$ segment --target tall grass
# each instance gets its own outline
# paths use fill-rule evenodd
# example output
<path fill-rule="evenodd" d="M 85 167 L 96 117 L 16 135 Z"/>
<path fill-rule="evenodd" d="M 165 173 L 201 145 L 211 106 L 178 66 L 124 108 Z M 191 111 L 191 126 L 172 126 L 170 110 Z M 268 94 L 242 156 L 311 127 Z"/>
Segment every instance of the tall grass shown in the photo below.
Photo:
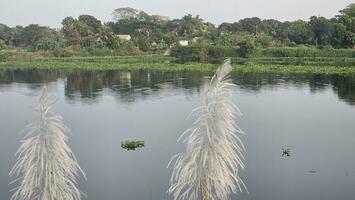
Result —
<path fill-rule="evenodd" d="M 182 141 L 186 144 L 186 152 L 174 156 L 172 160 L 176 159 L 170 182 L 170 187 L 168 192 L 173 195 L 175 200 L 210 200 L 214 199 L 223 200 L 227 200 L 231 193 L 237 193 L 247 189 L 238 174 L 239 169 L 245 169 L 243 152 L 245 151 L 244 146 L 238 135 L 244 133 L 235 123 L 235 117 L 242 114 L 232 101 L 231 90 L 232 84 L 228 76 L 232 68 L 230 64 L 230 60 L 227 60 L 217 71 L 212 78 L 209 88 L 203 99 L 203 105 L 193 110 L 191 114 L 198 116 L 192 127 L 186 130 L 179 139 L 186 138 Z"/>
<path fill-rule="evenodd" d="M 85 175 L 78 164 L 71 149 L 67 146 L 68 135 L 70 131 L 64 123 L 62 117 L 56 114 L 51 111 L 52 106 L 55 101 L 49 96 L 44 88 L 38 104 L 35 110 L 39 117 L 38 121 L 30 124 L 23 130 L 25 134 L 17 153 L 18 159 L 10 173 L 10 176 L 15 176 L 19 177 L 13 182 L 19 182 L 19 186 L 16 188 L 11 200 L 79 200 L 83 197 L 76 185 L 76 179 L 79 173 Z"/>

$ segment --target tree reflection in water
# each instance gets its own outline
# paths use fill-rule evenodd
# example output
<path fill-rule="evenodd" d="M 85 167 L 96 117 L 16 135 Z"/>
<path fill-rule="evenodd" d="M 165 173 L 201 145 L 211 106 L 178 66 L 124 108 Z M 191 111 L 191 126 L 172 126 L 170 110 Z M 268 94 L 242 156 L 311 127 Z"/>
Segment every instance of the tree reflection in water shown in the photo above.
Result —
<path fill-rule="evenodd" d="M 189 71 L 175 72 L 148 70 L 123 71 L 115 70 L 68 70 L 24 69 L 2 69 L 0 72 L 0 91 L 4 88 L 13 83 L 25 83 L 26 87 L 32 90 L 40 91 L 42 83 L 55 82 L 59 80 L 64 80 L 65 94 L 66 98 L 70 101 L 78 101 L 92 103 L 99 101 L 102 97 L 105 91 L 108 91 L 122 102 L 128 103 L 149 98 L 159 97 L 163 93 L 169 93 L 182 92 L 188 96 L 199 93 L 211 74 L 198 72 L 187 72 Z M 256 73 L 238 74 L 234 73 L 232 76 L 234 82 L 238 85 L 240 89 L 254 93 L 258 93 L 264 88 L 277 88 L 282 86 L 303 87 L 308 87 L 313 94 L 327 89 L 331 89 L 337 94 L 338 98 L 344 101 L 350 105 L 355 105 L 355 75 L 347 75 L 343 76 L 339 75 L 303 74 L 286 74 L 264 73 Z"/>

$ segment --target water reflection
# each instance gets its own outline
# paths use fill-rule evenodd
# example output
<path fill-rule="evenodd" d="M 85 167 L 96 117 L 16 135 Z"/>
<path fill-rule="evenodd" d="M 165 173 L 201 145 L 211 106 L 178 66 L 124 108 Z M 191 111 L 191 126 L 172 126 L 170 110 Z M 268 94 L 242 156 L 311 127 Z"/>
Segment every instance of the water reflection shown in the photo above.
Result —
<path fill-rule="evenodd" d="M 200 104 L 200 91 L 205 89 L 210 74 L 195 72 L 168 72 L 140 70 L 136 71 L 50 70 L 14 70 L 0 70 L 0 199 L 10 199 L 10 190 L 8 174 L 15 161 L 14 154 L 23 135 L 18 133 L 26 124 L 26 120 L 32 121 L 33 110 L 43 83 L 49 83 L 50 92 L 59 98 L 55 110 L 62 115 L 73 132 L 69 142 L 88 177 L 88 181 L 79 181 L 80 188 L 90 199 L 121 200 L 168 200 L 166 191 L 172 170 L 165 167 L 173 155 L 184 150 L 183 144 L 175 141 L 180 135 L 194 121 L 185 119 L 189 112 Z M 345 106 L 342 101 L 355 105 L 354 89 L 355 77 L 349 76 L 317 75 L 286 75 L 266 73 L 250 73 L 248 74 L 233 74 L 233 80 L 239 86 L 235 91 L 238 105 L 245 115 L 238 119 L 238 124 L 247 134 L 244 138 L 247 150 L 247 169 L 241 172 L 251 194 L 239 194 L 231 199 L 246 200 L 255 199 L 270 200 L 280 199 L 297 200 L 301 199 L 314 200 L 353 199 L 355 184 L 355 167 L 354 107 Z M 121 141 L 144 141 L 145 148 L 135 151 L 127 151 L 120 146 Z M 283 150 L 291 156 L 282 156 Z M 335 100 L 336 95 L 343 101 Z"/>
<path fill-rule="evenodd" d="M 193 72 L 169 72 L 149 70 L 122 71 L 116 70 L 56 70 L 34 69 L 5 69 L 0 71 L 0 88 L 13 83 L 32 83 L 25 86 L 37 91 L 41 86 L 35 83 L 44 83 L 57 81 L 59 79 L 65 80 L 65 96 L 70 101 L 77 102 L 77 101 L 94 103 L 101 99 L 106 89 L 122 102 L 128 103 L 153 97 L 159 97 L 162 92 L 175 92 L 182 91 L 187 95 L 198 93 L 203 85 L 208 81 L 209 73 Z M 355 105 L 355 76 L 350 74 L 349 76 L 312 74 L 308 75 L 300 74 L 251 73 L 245 74 L 233 74 L 232 77 L 234 82 L 243 90 L 255 93 L 259 92 L 264 88 L 274 88 L 291 86 L 296 87 L 308 87 L 312 93 L 320 92 L 327 89 L 332 89 L 340 99 L 351 105 Z"/>

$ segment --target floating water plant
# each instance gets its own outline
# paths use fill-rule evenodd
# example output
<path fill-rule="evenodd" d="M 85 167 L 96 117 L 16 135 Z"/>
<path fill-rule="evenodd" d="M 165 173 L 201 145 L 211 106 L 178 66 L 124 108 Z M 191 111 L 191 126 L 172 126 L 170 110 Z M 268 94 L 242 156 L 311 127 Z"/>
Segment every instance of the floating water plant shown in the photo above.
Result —
<path fill-rule="evenodd" d="M 138 141 L 127 141 L 121 142 L 121 147 L 127 150 L 134 150 L 144 147 L 144 141 L 140 141 L 136 140 Z"/>
<path fill-rule="evenodd" d="M 19 182 L 19 186 L 16 188 L 11 200 L 80 200 L 83 196 L 77 187 L 76 177 L 81 173 L 85 177 L 84 173 L 81 169 L 76 160 L 73 153 L 66 143 L 67 143 L 70 131 L 67 126 L 63 123 L 63 118 L 50 110 L 55 101 L 47 95 L 46 89 L 44 87 L 38 106 L 34 109 L 39 116 L 38 121 L 27 125 L 23 131 L 25 134 L 17 153 L 18 159 L 10 173 L 10 176 L 15 176 L 19 177 L 13 182 Z"/>
<path fill-rule="evenodd" d="M 286 156 L 289 157 L 290 156 L 290 152 L 291 152 L 289 148 L 282 148 L 282 156 Z"/>
<path fill-rule="evenodd" d="M 235 117 L 242 114 L 232 101 L 231 87 L 235 86 L 231 82 L 228 76 L 232 69 L 229 58 L 216 72 L 211 81 L 208 89 L 203 98 L 203 105 L 193 110 L 191 114 L 198 116 L 191 128 L 187 129 L 180 137 L 178 141 L 183 137 L 186 148 L 186 152 L 174 156 L 171 162 L 175 160 L 173 172 L 170 181 L 170 187 L 167 191 L 174 196 L 174 200 L 227 200 L 230 194 L 241 192 L 247 188 L 239 176 L 238 171 L 245 168 L 243 152 L 245 151 L 244 145 L 239 137 L 243 132 L 235 123 Z"/>

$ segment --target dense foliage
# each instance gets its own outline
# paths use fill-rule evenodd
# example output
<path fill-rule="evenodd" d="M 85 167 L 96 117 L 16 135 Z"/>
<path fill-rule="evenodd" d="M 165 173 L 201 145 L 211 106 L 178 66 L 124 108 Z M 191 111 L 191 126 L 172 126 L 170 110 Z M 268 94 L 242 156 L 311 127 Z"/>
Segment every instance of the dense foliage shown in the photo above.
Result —
<path fill-rule="evenodd" d="M 283 22 L 272 19 L 262 19 L 255 17 L 242 19 L 233 23 L 223 23 L 216 27 L 214 24 L 205 21 L 198 16 L 187 15 L 179 19 L 170 19 L 166 17 L 157 15 L 150 15 L 144 12 L 131 8 L 119 8 L 113 11 L 113 21 L 104 23 L 90 15 L 81 15 L 77 18 L 67 17 L 62 20 L 62 27 L 58 29 L 32 24 L 25 27 L 21 26 L 9 27 L 4 24 L 0 24 L 0 49 L 9 49 L 20 48 L 29 51 L 48 51 L 55 57 L 101 55 L 136 55 L 144 53 L 162 53 L 174 46 L 181 40 L 189 41 L 189 48 L 175 49 L 175 52 L 188 53 L 194 52 L 198 53 L 198 58 L 191 58 L 191 60 L 204 60 L 207 55 L 212 60 L 220 55 L 244 57 L 249 57 L 256 54 L 257 50 L 262 48 L 286 46 L 291 47 L 302 45 L 331 48 L 353 48 L 355 44 L 355 4 L 351 4 L 344 9 L 339 11 L 339 15 L 329 19 L 323 17 L 313 16 L 307 21 L 300 20 Z M 119 34 L 127 34 L 131 35 L 131 40 L 120 39 Z M 289 48 L 283 48 L 278 54 L 288 54 Z M 309 48 L 305 54 L 312 51 L 316 48 Z M 264 51 L 272 52 L 272 48 Z"/>
<path fill-rule="evenodd" d="M 355 58 L 355 51 L 352 49 L 335 49 L 331 47 L 327 46 L 319 47 L 312 46 L 308 46 L 286 47 L 288 46 L 278 47 L 254 48 L 253 46 L 244 44 L 238 47 L 225 46 L 215 45 L 200 45 L 195 44 L 188 46 L 174 46 L 171 50 L 171 55 L 178 58 L 178 62 L 182 63 L 191 62 L 203 62 L 218 63 L 222 62 L 225 57 L 233 57 L 233 63 L 243 63 L 243 61 L 250 60 L 254 58 L 260 59 L 261 58 L 271 58 L 275 59 L 282 58 L 300 58 L 297 60 L 305 60 L 309 58 Z M 240 59 L 242 58 L 249 58 L 247 59 Z"/>
<path fill-rule="evenodd" d="M 133 150 L 134 150 L 144 147 L 144 141 L 140 141 L 136 140 L 138 141 L 127 141 L 121 142 L 121 148 L 128 150 L 128 151 Z"/>

